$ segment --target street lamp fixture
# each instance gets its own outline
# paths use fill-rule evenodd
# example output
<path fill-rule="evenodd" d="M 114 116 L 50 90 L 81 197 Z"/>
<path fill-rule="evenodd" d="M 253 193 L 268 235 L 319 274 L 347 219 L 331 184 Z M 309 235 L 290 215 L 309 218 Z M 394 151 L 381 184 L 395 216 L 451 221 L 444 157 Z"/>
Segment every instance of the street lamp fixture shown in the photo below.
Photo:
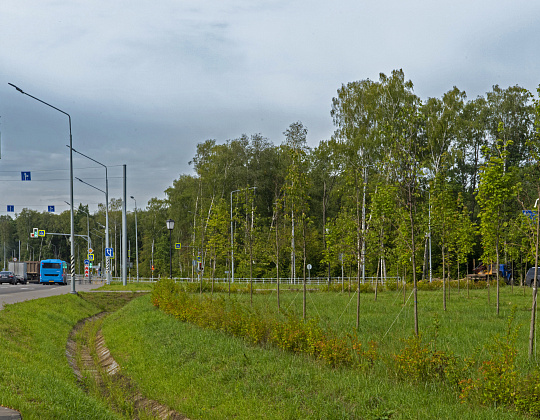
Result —
<path fill-rule="evenodd" d="M 169 231 L 170 241 L 170 278 L 172 279 L 172 236 L 172 231 L 174 228 L 175 221 L 172 219 L 168 219 L 166 222 L 166 226 Z"/>
<path fill-rule="evenodd" d="M 72 140 L 71 117 L 68 113 L 44 101 L 25 92 L 20 88 L 11 83 L 7 83 L 19 92 L 24 95 L 31 97 L 31 98 L 48 106 L 67 116 L 69 121 L 70 140 L 69 144 L 70 154 L 70 221 L 71 233 L 70 231 L 71 252 L 71 258 L 70 262 L 71 276 L 71 293 L 76 295 L 75 282 L 75 255 L 74 220 L 74 209 L 73 205 L 74 201 L 73 186 L 73 153 Z"/>

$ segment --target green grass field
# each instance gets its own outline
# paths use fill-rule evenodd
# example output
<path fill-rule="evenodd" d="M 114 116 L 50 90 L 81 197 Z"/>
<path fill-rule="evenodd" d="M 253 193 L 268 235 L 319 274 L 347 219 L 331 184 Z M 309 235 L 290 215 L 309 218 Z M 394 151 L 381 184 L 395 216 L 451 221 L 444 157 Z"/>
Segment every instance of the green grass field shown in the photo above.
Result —
<path fill-rule="evenodd" d="M 306 355 L 293 354 L 268 345 L 263 348 L 219 332 L 183 323 L 153 307 L 147 294 L 123 306 L 127 300 L 118 294 L 103 295 L 98 293 L 60 296 L 6 306 L 0 314 L 0 404 L 20 410 L 24 419 L 111 419 L 124 417 L 113 412 L 103 400 L 85 393 L 78 385 L 65 357 L 67 336 L 77 321 L 105 309 L 117 311 L 104 320 L 103 331 L 107 345 L 127 376 L 131 377 L 145 396 L 158 400 L 192 419 L 264 418 L 269 419 L 387 419 L 518 419 L 527 417 L 509 409 L 462 404 L 454 390 L 442 383 L 434 382 L 415 384 L 397 379 L 382 361 L 403 348 L 403 340 L 413 333 L 412 296 L 398 292 L 384 291 L 375 302 L 373 294 L 361 294 L 359 336 L 362 342 L 377 341 L 380 360 L 372 369 L 332 368 Z M 472 355 L 481 358 L 485 355 L 484 346 L 492 342 L 495 334 L 506 334 L 509 316 L 515 311 L 514 326 L 519 327 L 517 342 L 519 368 L 526 372 L 536 367 L 537 357 L 530 363 L 527 356 L 531 298 L 529 289 L 501 288 L 500 315 L 496 315 L 495 288 L 491 289 L 491 301 L 488 305 L 486 290 L 462 291 L 460 295 L 453 288 L 444 312 L 441 291 L 420 292 L 418 300 L 420 330 L 426 340 L 436 339 L 437 348 L 462 358 Z M 356 331 L 356 294 L 317 292 L 307 294 L 307 317 L 316 317 L 322 327 L 344 335 Z M 275 291 L 253 295 L 253 305 L 262 316 L 278 316 Z M 281 295 L 281 308 L 302 315 L 302 292 L 289 290 Z M 214 299 L 231 299 L 239 304 L 249 306 L 249 293 L 215 293 Z"/>
<path fill-rule="evenodd" d="M 89 396 L 77 385 L 75 377 L 66 359 L 66 344 L 69 333 L 77 321 L 98 312 L 97 307 L 74 295 L 64 295 L 7 305 L 0 313 L 0 405 L 16 409 L 22 413 L 23 419 L 115 419 L 120 418 L 102 402 Z"/>
<path fill-rule="evenodd" d="M 191 418 L 217 419 L 236 418 L 273 418 L 278 419 L 323 418 L 403 419 L 414 418 L 444 419 L 459 418 L 482 419 L 525 418 L 513 411 L 495 407 L 481 407 L 460 403 L 456 391 L 436 382 L 415 385 L 397 380 L 382 363 L 366 372 L 345 368 L 333 369 L 307 356 L 293 354 L 270 347 L 264 348 L 247 344 L 242 339 L 232 338 L 218 331 L 206 330 L 180 322 L 150 306 L 150 297 L 143 297 L 123 308 L 105 321 L 104 332 L 108 346 L 127 374 L 132 377 L 151 398 L 158 399 Z M 442 294 L 438 292 L 423 292 L 419 294 L 420 328 L 427 338 L 435 336 L 434 318 L 438 316 L 438 347 L 461 357 L 476 354 L 482 355 L 484 345 L 491 342 L 494 334 L 505 334 L 512 308 L 517 307 L 515 324 L 522 326 L 519 333 L 519 355 L 522 369 L 531 368 L 526 356 L 530 300 L 529 291 L 501 289 L 501 309 L 499 317 L 495 312 L 493 289 L 489 306 L 486 291 L 471 291 L 469 299 L 463 290 L 461 296 L 451 294 L 446 313 L 442 309 Z M 361 294 L 360 336 L 363 342 L 374 340 L 379 343 L 379 352 L 389 355 L 403 347 L 401 339 L 411 336 L 413 329 L 411 300 L 403 307 L 403 294 L 394 292 L 380 293 L 375 303 L 373 294 Z M 322 326 L 347 334 L 355 330 L 356 314 L 356 296 L 338 293 L 313 293 L 308 296 L 308 314 L 319 318 Z M 263 315 L 277 310 L 275 293 L 254 295 L 254 304 Z M 288 292 L 281 296 L 282 308 L 301 313 L 302 293 Z M 249 294 L 234 294 L 230 298 L 249 306 Z"/>

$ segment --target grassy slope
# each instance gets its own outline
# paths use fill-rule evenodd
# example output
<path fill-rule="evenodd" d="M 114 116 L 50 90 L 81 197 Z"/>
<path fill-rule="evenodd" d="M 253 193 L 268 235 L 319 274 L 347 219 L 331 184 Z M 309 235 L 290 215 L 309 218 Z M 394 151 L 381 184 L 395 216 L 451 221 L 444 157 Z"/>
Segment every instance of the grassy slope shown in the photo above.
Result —
<path fill-rule="evenodd" d="M 66 360 L 66 344 L 69 333 L 78 320 L 94 314 L 99 311 L 95 306 L 74 295 L 63 295 L 4 306 L 0 314 L 0 405 L 14 408 L 20 411 L 24 419 L 114 419 L 119 418 L 100 402 L 86 395 L 77 385 L 75 377 Z"/>
<path fill-rule="evenodd" d="M 181 323 L 153 308 L 150 303 L 150 296 L 146 296 L 131 303 L 105 321 L 104 330 L 105 339 L 112 353 L 128 375 L 134 378 L 149 397 L 162 401 L 193 419 L 258 418 L 292 419 L 305 418 L 353 418 L 432 419 L 506 419 L 523 417 L 508 411 L 462 405 L 458 400 L 456 394 L 435 384 L 417 387 L 391 380 L 381 366 L 369 375 L 344 369 L 334 370 L 303 356 L 292 355 L 275 349 L 261 349 L 215 331 L 207 331 Z M 395 294 L 387 293 L 378 303 L 369 304 L 374 296 L 362 295 L 364 313 L 384 314 L 380 318 L 363 316 L 363 332 L 373 340 L 384 334 L 401 309 Z M 356 307 L 352 305 L 344 312 L 348 299 L 347 295 L 316 294 L 309 298 L 312 311 L 319 314 L 324 323 L 348 327 L 355 316 Z M 389 347 L 397 346 L 398 338 L 409 334 L 410 326 L 404 327 L 410 317 L 407 310 L 401 313 L 386 339 Z M 459 336 L 463 334 L 463 327 L 456 328 L 456 321 L 446 322 L 447 316 L 441 317 L 441 330 L 446 333 L 443 347 L 459 347 Z M 478 314 L 486 313 L 485 317 L 489 324 L 495 315 L 493 307 L 486 310 L 483 300 L 478 300 Z M 273 296 L 258 296 L 255 303 L 264 306 L 273 304 Z M 501 315 L 490 328 L 504 331 L 506 320 Z M 283 301 L 292 307 L 302 305 L 297 297 L 290 295 Z M 479 315 L 467 309 L 472 305 L 470 301 L 465 303 L 464 320 Z M 426 306 L 429 296 L 436 298 L 436 292 L 423 297 Z M 431 323 L 424 319 L 423 325 Z M 456 311 L 449 318 L 456 317 Z"/>

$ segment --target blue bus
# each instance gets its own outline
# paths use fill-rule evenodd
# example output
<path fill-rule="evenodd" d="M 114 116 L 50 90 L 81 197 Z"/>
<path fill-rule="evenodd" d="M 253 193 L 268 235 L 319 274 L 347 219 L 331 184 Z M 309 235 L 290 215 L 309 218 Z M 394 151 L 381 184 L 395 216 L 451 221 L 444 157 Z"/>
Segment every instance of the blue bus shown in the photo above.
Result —
<path fill-rule="evenodd" d="M 66 268 L 65 268 L 67 264 L 63 261 L 58 259 L 49 259 L 40 261 L 40 284 L 67 284 Z"/>

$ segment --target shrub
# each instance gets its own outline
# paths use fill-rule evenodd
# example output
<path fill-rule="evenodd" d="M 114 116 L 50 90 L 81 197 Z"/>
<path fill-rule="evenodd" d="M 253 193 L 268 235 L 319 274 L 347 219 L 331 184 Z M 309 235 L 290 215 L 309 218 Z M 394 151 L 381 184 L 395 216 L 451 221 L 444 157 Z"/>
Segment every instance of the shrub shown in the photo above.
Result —
<path fill-rule="evenodd" d="M 442 289 L 443 285 L 443 284 L 442 280 L 433 280 L 432 282 L 426 281 L 418 281 L 417 286 L 419 291 L 420 290 L 430 290 L 430 291 Z"/>
<path fill-rule="evenodd" d="M 311 319 L 306 322 L 292 314 L 286 314 L 284 321 L 264 317 L 258 312 L 222 298 L 214 299 L 207 297 L 191 297 L 178 285 L 168 279 L 158 282 L 155 287 L 152 296 L 152 301 L 155 306 L 185 322 L 189 322 L 204 328 L 209 328 L 223 331 L 238 337 L 242 337 L 254 344 L 263 344 L 268 342 L 286 351 L 309 354 L 334 367 L 347 365 L 372 366 L 376 357 L 376 346 L 372 344 L 367 352 L 363 352 L 361 345 L 356 336 L 338 337 L 320 327 L 317 319 Z"/>
<path fill-rule="evenodd" d="M 423 342 L 421 334 L 418 336 L 414 335 L 404 340 L 405 345 L 400 353 L 394 355 L 395 367 L 395 371 L 400 379 L 406 379 L 415 382 L 427 382 L 435 380 L 443 381 L 454 376 L 455 368 L 457 364 L 457 359 L 452 355 L 444 352 L 431 349 L 429 344 Z"/>
<path fill-rule="evenodd" d="M 349 289 L 349 282 L 344 282 L 344 284 L 338 283 L 333 283 L 329 285 L 328 284 L 319 286 L 319 290 L 325 292 L 340 292 L 343 290 L 348 293 Z M 374 285 L 367 283 L 360 284 L 360 293 L 374 293 Z M 350 281 L 350 290 L 354 293 L 358 289 L 358 285 L 356 281 Z M 384 286 L 379 284 L 378 289 L 379 292 L 384 290 Z"/>
<path fill-rule="evenodd" d="M 540 417 L 540 371 L 536 370 L 528 375 L 522 380 L 519 381 L 520 384 L 516 391 L 516 396 L 514 401 L 516 408 L 520 411 L 528 413 L 536 417 Z"/>
<path fill-rule="evenodd" d="M 501 338 L 499 335 L 494 336 L 493 343 L 487 344 L 486 349 L 489 356 L 488 360 L 482 362 L 478 370 L 476 378 L 470 378 L 462 381 L 462 390 L 460 396 L 461 400 L 467 400 L 476 402 L 485 405 L 497 404 L 510 405 L 516 403 L 517 388 L 522 379 L 520 378 L 516 368 L 515 362 L 517 351 L 515 344 L 518 328 L 512 328 L 512 324 L 516 308 L 514 308 L 509 320 L 506 336 Z M 525 401 L 521 401 L 520 405 L 525 405 Z"/>

